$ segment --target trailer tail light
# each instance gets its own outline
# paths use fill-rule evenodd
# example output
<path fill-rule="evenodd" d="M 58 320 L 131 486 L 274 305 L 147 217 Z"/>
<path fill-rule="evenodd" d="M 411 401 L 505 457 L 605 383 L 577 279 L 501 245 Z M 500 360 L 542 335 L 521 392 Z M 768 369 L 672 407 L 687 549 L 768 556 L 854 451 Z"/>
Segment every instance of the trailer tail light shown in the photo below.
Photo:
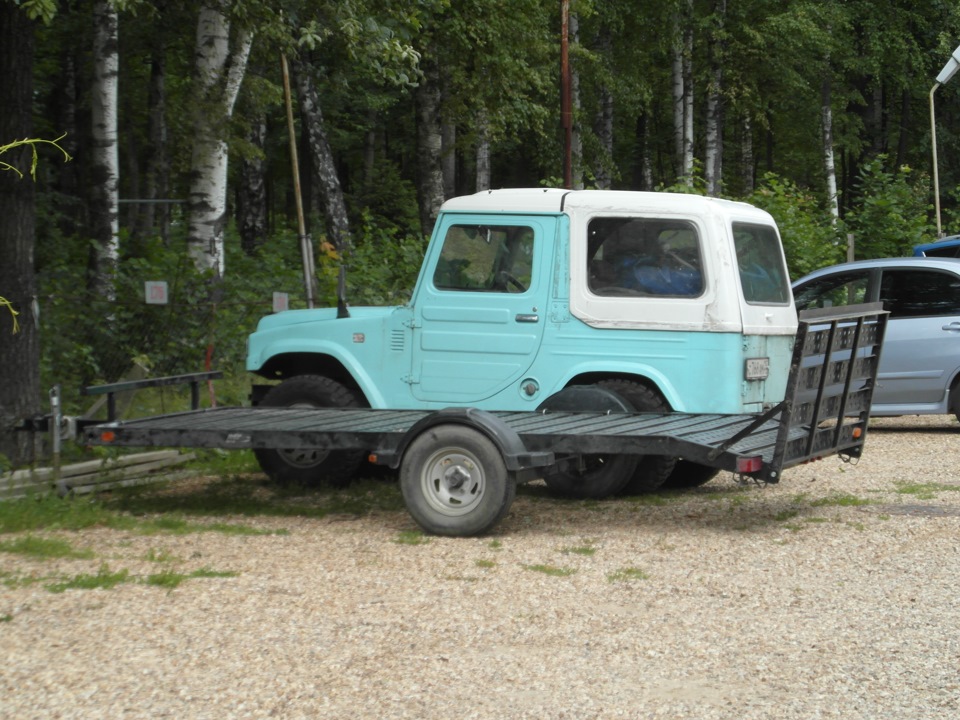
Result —
<path fill-rule="evenodd" d="M 100 434 L 100 440 L 105 443 L 112 443 L 116 438 L 116 434 L 112 431 L 108 430 L 104 431 Z"/>
<path fill-rule="evenodd" d="M 737 467 L 736 471 L 739 473 L 749 473 L 761 471 L 763 465 L 762 456 L 755 456 L 753 457 L 737 457 Z"/>

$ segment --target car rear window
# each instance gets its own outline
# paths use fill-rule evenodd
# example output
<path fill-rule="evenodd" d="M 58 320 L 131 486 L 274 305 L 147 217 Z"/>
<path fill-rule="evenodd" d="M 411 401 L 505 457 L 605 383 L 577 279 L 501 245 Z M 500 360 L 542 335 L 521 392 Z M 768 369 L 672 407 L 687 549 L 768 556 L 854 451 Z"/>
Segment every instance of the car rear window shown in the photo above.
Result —
<path fill-rule="evenodd" d="M 790 293 L 781 244 L 774 228 L 764 225 L 758 225 L 734 222 L 733 233 L 739 269 L 740 280 L 744 298 L 748 304 L 788 304 L 790 300 Z"/>

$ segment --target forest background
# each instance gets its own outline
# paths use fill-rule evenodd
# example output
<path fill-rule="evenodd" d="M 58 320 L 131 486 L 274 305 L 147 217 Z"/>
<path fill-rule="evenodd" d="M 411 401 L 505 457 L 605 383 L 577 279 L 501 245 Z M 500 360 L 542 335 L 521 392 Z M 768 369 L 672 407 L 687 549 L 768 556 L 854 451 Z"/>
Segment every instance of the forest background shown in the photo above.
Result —
<path fill-rule="evenodd" d="M 85 411 L 78 387 L 144 372 L 159 375 L 211 368 L 242 376 L 245 337 L 276 302 L 305 307 L 304 239 L 315 261 L 317 305 L 335 303 L 337 268 L 346 263 L 350 304 L 401 303 L 408 297 L 438 208 L 445 198 L 493 187 L 561 186 L 570 166 L 572 187 L 683 191 L 745 200 L 771 211 L 780 225 L 792 276 L 842 260 L 852 251 L 859 258 L 902 254 L 939 234 L 931 180 L 933 140 L 938 144 L 943 233 L 960 232 L 960 80 L 936 92 L 936 136 L 931 131 L 934 80 L 960 39 L 960 4 L 952 0 L 553 0 L 327 0 L 113 1 L 0 0 L 0 295 L 9 305 L 0 306 L 0 465 L 25 461 L 33 450 L 12 427 L 22 418 L 41 414 L 47 387 L 61 383 L 67 412 Z M 167 282 L 167 304 L 146 303 L 145 282 Z M 570 68 L 570 115 L 561 114 L 561 65 Z M 18 145 L 25 138 L 56 142 Z"/>

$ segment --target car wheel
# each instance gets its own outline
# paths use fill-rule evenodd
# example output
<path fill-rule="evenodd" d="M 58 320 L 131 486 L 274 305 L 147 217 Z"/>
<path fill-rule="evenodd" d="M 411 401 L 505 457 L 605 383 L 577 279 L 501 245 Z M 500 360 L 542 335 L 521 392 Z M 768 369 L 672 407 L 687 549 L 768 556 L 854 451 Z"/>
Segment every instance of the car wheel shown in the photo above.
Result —
<path fill-rule="evenodd" d="M 348 484 L 365 458 L 366 450 L 325 450 L 314 448 L 294 449 L 255 449 L 254 453 L 263 471 L 272 479 L 279 482 L 307 485 L 325 484 L 336 487 L 342 487 Z M 312 375 L 301 375 L 290 378 L 268 391 L 259 405 L 271 407 L 306 407 L 329 408 L 361 407 L 356 395 L 340 383 L 328 377 Z"/>
<path fill-rule="evenodd" d="M 662 486 L 674 470 L 677 463 L 677 458 L 660 455 L 647 455 L 637 457 L 637 466 L 620 489 L 621 494 L 640 494 L 654 492 Z M 646 386 L 636 382 L 627 380 L 611 380 L 599 383 L 599 385 L 621 396 L 638 412 L 667 412 L 670 407 L 657 393 Z"/>
<path fill-rule="evenodd" d="M 720 469 L 680 459 L 662 486 L 663 489 L 689 489 L 704 485 L 719 474 Z"/>

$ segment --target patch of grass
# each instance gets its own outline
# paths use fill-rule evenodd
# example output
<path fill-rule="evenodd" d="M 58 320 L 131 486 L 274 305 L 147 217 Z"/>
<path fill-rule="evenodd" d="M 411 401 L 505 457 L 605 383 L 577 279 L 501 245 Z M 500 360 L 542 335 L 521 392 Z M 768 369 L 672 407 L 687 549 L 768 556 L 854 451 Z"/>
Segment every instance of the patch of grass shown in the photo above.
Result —
<path fill-rule="evenodd" d="M 115 512 L 106 508 L 98 501 L 88 498 L 61 498 L 51 495 L 30 497 L 0 502 L 0 533 L 12 533 L 45 529 L 80 530 L 98 526 L 127 529 L 137 522 L 132 518 L 121 517 Z"/>
<path fill-rule="evenodd" d="M 498 550 L 502 549 L 502 542 L 499 540 L 493 540 L 488 543 L 488 547 L 494 550 Z"/>
<path fill-rule="evenodd" d="M 69 579 L 45 586 L 49 591 L 55 593 L 60 593 L 70 589 L 78 589 L 89 590 L 101 588 L 110 589 L 117 585 L 128 581 L 129 574 L 125 569 L 112 573 L 104 563 L 96 574 L 81 574 Z"/>
<path fill-rule="evenodd" d="M 559 577 L 565 577 L 576 573 L 576 569 L 562 568 L 541 564 L 536 564 L 534 565 L 523 565 L 524 569 L 545 574 L 550 576 Z"/>
<path fill-rule="evenodd" d="M 203 568 L 192 572 L 185 574 L 169 570 L 163 571 L 149 575 L 143 580 L 144 584 L 173 590 L 185 581 L 189 579 L 200 578 L 215 578 L 236 577 L 238 573 L 226 571 L 215 571 Z"/>
<path fill-rule="evenodd" d="M 776 513 L 774 516 L 774 520 L 778 522 L 783 522 L 798 516 L 800 513 L 800 509 L 789 509 Z"/>
<path fill-rule="evenodd" d="M 475 560 L 475 565 L 480 568 L 486 569 L 490 569 L 496 566 L 496 564 L 494 561 L 482 559 Z"/>
<path fill-rule="evenodd" d="M 586 556 L 593 556 L 596 552 L 596 548 L 589 545 L 566 547 L 560 550 L 563 554 L 574 554 Z"/>
<path fill-rule="evenodd" d="M 430 539 L 424 535 L 421 531 L 413 530 L 409 530 L 400 532 L 394 542 L 398 544 L 409 545 L 419 545 L 429 543 Z"/>
<path fill-rule="evenodd" d="M 641 569 L 633 567 L 627 567 L 608 574 L 607 577 L 608 582 L 625 582 L 639 580 L 645 580 L 649 578 L 649 575 Z"/>
<path fill-rule="evenodd" d="M 2 614 L 4 615 L 0 615 L 0 622 L 10 622 L 13 620 L 13 616 L 10 614 Z"/>
<path fill-rule="evenodd" d="M 0 543 L 0 552 L 4 552 L 28 556 L 28 557 L 52 559 L 56 558 L 79 559 L 89 559 L 95 556 L 92 550 L 86 549 L 80 550 L 73 548 L 67 541 L 57 538 L 46 538 L 29 535 L 17 539 Z"/>
<path fill-rule="evenodd" d="M 854 507 L 874 504 L 874 501 L 848 494 L 836 494 L 813 501 L 809 504 L 813 507 L 837 506 L 842 507 Z"/>
<path fill-rule="evenodd" d="M 896 491 L 898 494 L 915 496 L 919 499 L 935 499 L 938 492 L 956 492 L 960 491 L 960 485 L 954 485 L 938 483 L 896 483 Z"/>

